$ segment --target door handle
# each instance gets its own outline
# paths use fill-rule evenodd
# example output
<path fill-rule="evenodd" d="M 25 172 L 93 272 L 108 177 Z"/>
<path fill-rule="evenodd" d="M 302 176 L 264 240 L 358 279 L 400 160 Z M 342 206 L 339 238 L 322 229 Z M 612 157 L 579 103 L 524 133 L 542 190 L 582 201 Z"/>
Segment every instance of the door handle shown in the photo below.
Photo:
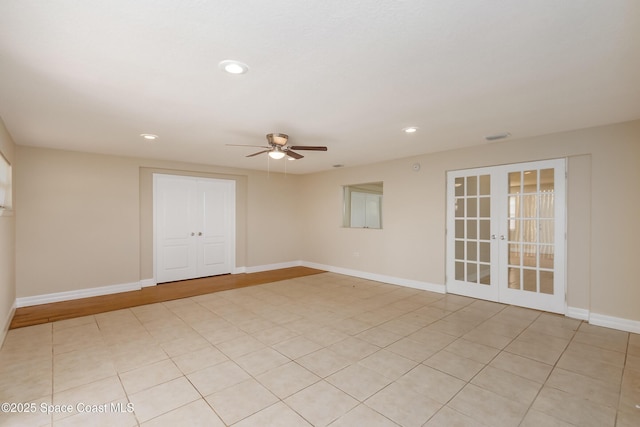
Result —
<path fill-rule="evenodd" d="M 504 235 L 500 235 L 500 240 L 505 240 L 505 236 Z"/>
<path fill-rule="evenodd" d="M 202 236 L 204 234 L 202 232 L 198 232 L 198 236 Z"/>
<path fill-rule="evenodd" d="M 496 239 L 496 234 L 491 234 L 491 239 L 494 240 Z"/>
<path fill-rule="evenodd" d="M 195 232 L 191 232 L 190 236 L 191 234 L 191 236 L 195 236 Z"/>

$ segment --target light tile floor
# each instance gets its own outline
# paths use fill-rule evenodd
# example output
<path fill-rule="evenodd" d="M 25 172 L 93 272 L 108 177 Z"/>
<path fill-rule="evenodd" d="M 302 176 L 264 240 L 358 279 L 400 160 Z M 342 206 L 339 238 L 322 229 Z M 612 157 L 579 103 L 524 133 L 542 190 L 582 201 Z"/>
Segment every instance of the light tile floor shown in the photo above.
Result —
<path fill-rule="evenodd" d="M 561 316 L 452 295 L 443 295 L 333 274 L 322 274 L 8 331 L 0 355 L 0 402 L 14 403 L 9 409 L 22 412 L 0 412 L 0 425 L 53 426 L 272 426 L 516 426 L 640 426 L 640 336 L 595 326 Z"/>

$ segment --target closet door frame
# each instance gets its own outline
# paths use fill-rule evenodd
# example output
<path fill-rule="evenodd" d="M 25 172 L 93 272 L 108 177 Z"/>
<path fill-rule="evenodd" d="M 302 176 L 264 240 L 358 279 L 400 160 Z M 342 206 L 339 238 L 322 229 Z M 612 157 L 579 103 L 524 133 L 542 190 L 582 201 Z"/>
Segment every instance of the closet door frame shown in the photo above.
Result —
<path fill-rule="evenodd" d="M 153 246 L 154 282 L 159 283 L 232 273 L 235 267 L 235 180 L 228 180 L 178 175 L 153 173 Z M 220 189 L 219 198 L 222 209 L 212 209 L 210 193 L 204 191 L 213 187 Z M 174 183 L 173 196 L 169 196 L 164 192 Z M 223 223 L 220 227 L 212 226 L 212 219 Z M 175 197 L 173 204 L 166 200 L 167 197 Z"/>

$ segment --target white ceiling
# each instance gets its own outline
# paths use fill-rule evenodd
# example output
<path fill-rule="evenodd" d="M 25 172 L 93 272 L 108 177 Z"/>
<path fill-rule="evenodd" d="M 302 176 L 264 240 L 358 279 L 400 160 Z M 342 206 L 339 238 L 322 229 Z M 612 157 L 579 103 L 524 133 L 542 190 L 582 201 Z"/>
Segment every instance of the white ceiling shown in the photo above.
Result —
<path fill-rule="evenodd" d="M 514 139 L 640 118 L 640 1 L 636 0 L 227 0 L 0 0 L 0 114 L 17 144 L 266 170 L 267 155 L 245 158 L 258 148 L 226 147 L 226 143 L 264 145 L 267 132 L 288 132 L 292 145 L 327 145 L 328 152 L 301 152 L 306 158 L 292 162 L 271 160 L 270 169 L 304 173 L 330 169 L 335 163 L 350 166 L 485 143 L 484 136 L 509 131 Z M 247 75 L 223 74 L 217 63 L 230 58 L 249 64 Z M 155 133 L 161 138 L 152 143 L 142 140 L 140 133 Z M 400 130 L 407 126 L 419 126 L 419 132 L 409 136 Z"/>

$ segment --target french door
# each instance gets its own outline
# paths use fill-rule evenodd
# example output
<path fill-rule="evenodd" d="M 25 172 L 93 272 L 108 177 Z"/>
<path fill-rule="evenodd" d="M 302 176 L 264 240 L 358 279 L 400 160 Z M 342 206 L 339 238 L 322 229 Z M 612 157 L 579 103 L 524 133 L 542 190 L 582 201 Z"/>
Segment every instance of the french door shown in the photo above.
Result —
<path fill-rule="evenodd" d="M 552 160 L 447 172 L 447 267 L 446 282 L 447 292 L 564 314 L 566 309 L 565 296 L 565 159 Z"/>
<path fill-rule="evenodd" d="M 210 179 L 171 175 L 154 174 L 154 199 L 155 281 L 159 283 L 231 273 L 235 265 L 235 181 L 231 180 Z"/>

